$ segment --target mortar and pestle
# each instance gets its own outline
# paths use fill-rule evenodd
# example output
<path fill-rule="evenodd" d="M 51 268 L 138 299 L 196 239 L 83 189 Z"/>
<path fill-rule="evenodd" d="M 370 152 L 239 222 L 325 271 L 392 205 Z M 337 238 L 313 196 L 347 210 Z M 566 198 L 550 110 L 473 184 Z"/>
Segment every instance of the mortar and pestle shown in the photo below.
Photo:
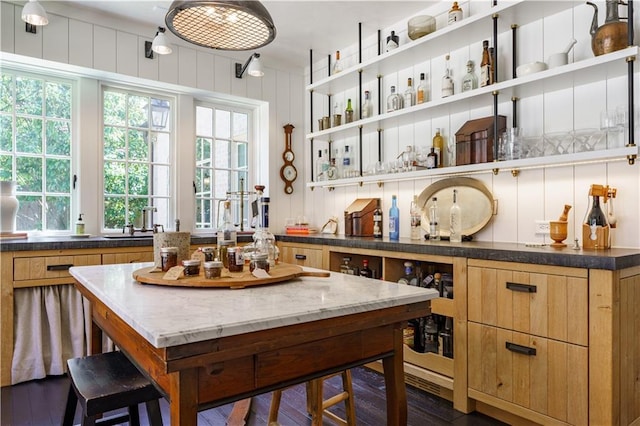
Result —
<path fill-rule="evenodd" d="M 547 61 L 548 68 L 551 69 L 560 66 L 568 64 L 568 55 L 570 51 L 577 42 L 576 38 L 572 38 L 566 48 L 560 52 L 556 53 L 550 55 Z"/>
<path fill-rule="evenodd" d="M 556 248 L 561 248 L 566 247 L 566 244 L 562 242 L 567 238 L 567 221 L 568 213 L 571 208 L 571 205 L 565 205 L 562 213 L 557 221 L 550 221 L 550 238 L 555 241 L 550 246 Z"/>

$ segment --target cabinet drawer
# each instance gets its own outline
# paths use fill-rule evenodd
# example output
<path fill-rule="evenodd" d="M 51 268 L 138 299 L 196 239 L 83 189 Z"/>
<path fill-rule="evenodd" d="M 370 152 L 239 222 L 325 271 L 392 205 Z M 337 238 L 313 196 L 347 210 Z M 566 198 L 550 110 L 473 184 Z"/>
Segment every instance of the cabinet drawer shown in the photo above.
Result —
<path fill-rule="evenodd" d="M 99 265 L 101 262 L 101 257 L 98 253 L 97 255 L 80 255 L 58 256 L 46 256 L 36 257 L 14 258 L 14 281 L 21 281 L 50 279 L 70 277 L 68 270 L 71 266 Z"/>
<path fill-rule="evenodd" d="M 112 264 L 131 263 L 146 262 L 150 262 L 154 261 L 154 255 L 153 251 L 138 251 L 136 252 L 112 253 L 102 255 L 102 264 Z"/>
<path fill-rule="evenodd" d="M 588 279 L 583 277 L 495 268 L 469 266 L 468 271 L 468 319 L 471 321 L 581 345 L 588 346 Z"/>
<path fill-rule="evenodd" d="M 474 323 L 468 323 L 468 384 L 469 388 L 571 424 L 588 425 L 588 348 L 522 333 Z"/>
<path fill-rule="evenodd" d="M 280 259 L 282 262 L 302 266 L 312 267 L 321 269 L 322 267 L 323 249 L 318 249 L 289 246 L 280 246 Z"/>

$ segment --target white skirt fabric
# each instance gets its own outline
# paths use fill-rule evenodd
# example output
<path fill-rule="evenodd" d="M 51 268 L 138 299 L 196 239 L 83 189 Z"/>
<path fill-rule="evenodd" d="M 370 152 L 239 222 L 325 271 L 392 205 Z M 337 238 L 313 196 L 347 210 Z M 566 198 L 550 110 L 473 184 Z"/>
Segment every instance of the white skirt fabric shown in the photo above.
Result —
<path fill-rule="evenodd" d="M 61 285 L 14 289 L 14 347 L 12 365 L 12 384 L 35 379 L 40 379 L 50 375 L 59 375 L 65 373 L 67 359 L 87 355 L 91 326 L 90 306 L 73 285 Z"/>

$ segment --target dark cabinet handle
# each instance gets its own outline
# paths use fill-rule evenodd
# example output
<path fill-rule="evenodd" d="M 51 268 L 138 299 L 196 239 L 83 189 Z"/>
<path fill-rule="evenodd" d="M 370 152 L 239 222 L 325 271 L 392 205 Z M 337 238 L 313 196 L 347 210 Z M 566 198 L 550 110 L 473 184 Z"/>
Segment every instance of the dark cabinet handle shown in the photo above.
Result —
<path fill-rule="evenodd" d="M 536 293 L 538 288 L 534 285 L 529 285 L 517 283 L 509 282 L 506 283 L 506 288 L 515 291 L 529 293 Z"/>
<path fill-rule="evenodd" d="M 505 345 L 506 349 L 511 351 L 525 355 L 531 356 L 535 356 L 536 354 L 536 349 L 534 348 L 518 345 L 510 342 L 506 342 Z"/>
<path fill-rule="evenodd" d="M 73 264 L 61 264 L 59 265 L 48 265 L 47 267 L 47 271 L 65 271 L 74 266 Z"/>
<path fill-rule="evenodd" d="M 296 260 L 305 260 L 307 259 L 306 255 L 298 254 L 296 254 L 295 257 Z"/>

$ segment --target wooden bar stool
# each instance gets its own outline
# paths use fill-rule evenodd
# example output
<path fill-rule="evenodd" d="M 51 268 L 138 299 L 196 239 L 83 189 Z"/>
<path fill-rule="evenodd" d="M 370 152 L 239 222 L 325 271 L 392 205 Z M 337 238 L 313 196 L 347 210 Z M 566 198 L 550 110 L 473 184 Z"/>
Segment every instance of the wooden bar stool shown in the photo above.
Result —
<path fill-rule="evenodd" d="M 323 415 L 343 426 L 356 426 L 355 406 L 353 395 L 352 379 L 350 370 L 345 370 L 338 373 L 326 376 L 306 382 L 306 388 L 307 396 L 306 400 L 307 406 L 307 411 L 312 417 L 312 426 L 323 426 Z M 324 381 L 339 374 L 342 379 L 342 392 L 324 400 L 323 391 Z M 277 424 L 280 403 L 283 389 L 273 391 L 268 421 L 269 425 L 273 424 Z M 346 420 L 339 417 L 327 409 L 343 401 L 345 402 Z"/>
<path fill-rule="evenodd" d="M 83 412 L 82 426 L 90 426 L 98 424 L 104 426 L 118 424 L 127 421 L 133 426 L 140 426 L 138 404 L 145 402 L 150 426 L 162 426 L 162 419 L 159 404 L 159 400 L 162 396 L 153 385 L 128 359 L 123 353 L 117 351 L 80 358 L 69 359 L 67 363 L 69 376 L 71 381 L 62 426 L 72 426 L 76 407 L 79 401 Z M 128 407 L 128 414 L 113 416 L 95 422 L 102 413 Z"/>

